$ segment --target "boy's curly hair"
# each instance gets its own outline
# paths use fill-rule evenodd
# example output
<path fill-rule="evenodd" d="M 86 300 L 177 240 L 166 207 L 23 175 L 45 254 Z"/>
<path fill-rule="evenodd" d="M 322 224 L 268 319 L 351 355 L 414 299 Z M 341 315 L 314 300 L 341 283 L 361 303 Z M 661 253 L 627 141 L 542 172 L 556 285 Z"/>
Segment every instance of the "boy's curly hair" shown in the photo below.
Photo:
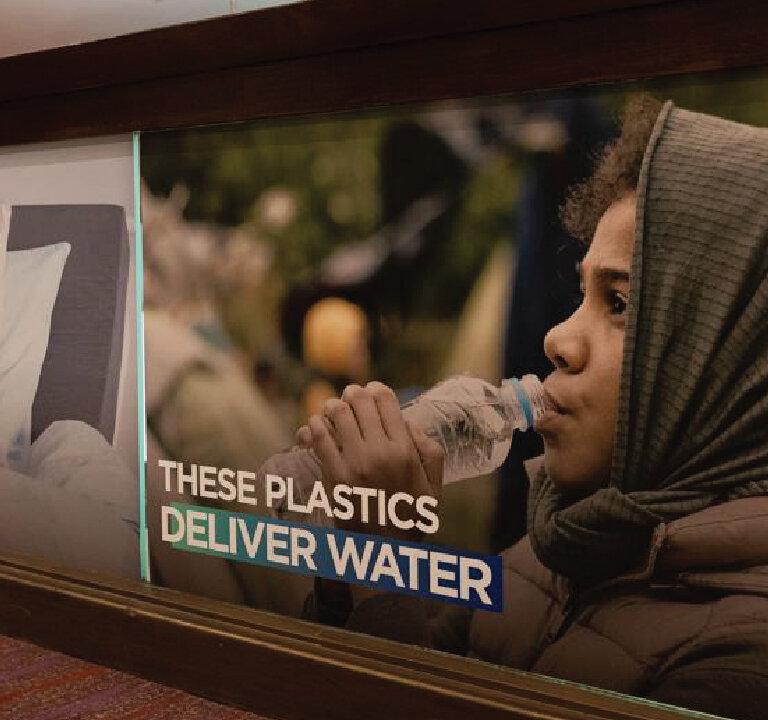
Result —
<path fill-rule="evenodd" d="M 561 213 L 563 224 L 569 233 L 587 245 L 591 242 L 600 218 L 612 204 L 637 188 L 642 161 L 656 120 L 663 104 L 651 95 L 638 94 L 630 97 L 625 105 L 622 115 L 620 136 L 606 146 L 598 157 L 594 172 L 587 180 L 572 187 L 568 192 Z"/>

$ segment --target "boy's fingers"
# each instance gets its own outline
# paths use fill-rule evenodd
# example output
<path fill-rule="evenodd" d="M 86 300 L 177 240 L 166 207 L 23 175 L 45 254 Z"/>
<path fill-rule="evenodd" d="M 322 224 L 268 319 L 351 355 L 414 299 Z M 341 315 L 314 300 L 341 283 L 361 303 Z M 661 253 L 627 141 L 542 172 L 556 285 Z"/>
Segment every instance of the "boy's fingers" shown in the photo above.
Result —
<path fill-rule="evenodd" d="M 373 397 L 380 417 L 383 430 L 387 437 L 391 440 L 398 443 L 405 442 L 410 438 L 399 403 L 393 391 L 387 386 L 377 381 L 366 384 L 366 391 Z"/>
<path fill-rule="evenodd" d="M 323 407 L 323 416 L 331 424 L 338 444 L 342 451 L 354 451 L 358 449 L 363 441 L 356 418 L 349 404 L 339 399 L 333 398 L 326 401 Z"/>
<path fill-rule="evenodd" d="M 361 436 L 364 440 L 382 441 L 385 435 L 378 409 L 372 394 L 358 385 L 352 384 L 347 386 L 342 394 L 341 399 L 351 406 L 359 428 Z"/>
<path fill-rule="evenodd" d="M 295 440 L 298 445 L 307 449 L 313 448 L 313 440 L 311 431 L 308 425 L 302 425 L 295 431 Z M 339 448 L 339 443 L 336 437 L 335 431 L 329 420 L 327 418 L 320 416 L 323 423 L 336 444 Z"/>
<path fill-rule="evenodd" d="M 324 418 L 318 415 L 314 415 L 309 418 L 308 426 L 311 436 L 311 445 L 328 475 L 338 482 L 346 482 L 348 473 L 336 442 L 330 432 Z"/>
<path fill-rule="evenodd" d="M 406 420 L 406 426 L 420 459 L 422 465 L 433 492 L 438 493 L 442 486 L 444 459 L 444 452 L 441 446 L 435 441 L 427 436 L 419 426 L 410 420 Z"/>
<path fill-rule="evenodd" d="M 295 440 L 297 444 L 306 449 L 312 448 L 312 436 L 311 431 L 308 425 L 303 425 L 297 429 L 295 435 Z"/>

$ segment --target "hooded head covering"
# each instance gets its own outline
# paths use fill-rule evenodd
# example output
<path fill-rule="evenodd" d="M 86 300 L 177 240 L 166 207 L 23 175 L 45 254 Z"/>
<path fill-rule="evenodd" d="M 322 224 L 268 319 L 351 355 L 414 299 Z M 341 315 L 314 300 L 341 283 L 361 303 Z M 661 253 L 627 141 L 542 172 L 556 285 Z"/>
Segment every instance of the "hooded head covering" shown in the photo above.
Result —
<path fill-rule="evenodd" d="M 543 473 L 532 484 L 527 528 L 536 554 L 547 567 L 576 581 L 593 582 L 615 576 L 644 561 L 655 526 L 732 499 L 768 494 L 768 131 L 676 108 L 668 101 L 658 117 L 645 154 L 637 190 L 637 215 L 617 424 L 611 475 L 606 487 L 584 498 L 557 489 Z"/>

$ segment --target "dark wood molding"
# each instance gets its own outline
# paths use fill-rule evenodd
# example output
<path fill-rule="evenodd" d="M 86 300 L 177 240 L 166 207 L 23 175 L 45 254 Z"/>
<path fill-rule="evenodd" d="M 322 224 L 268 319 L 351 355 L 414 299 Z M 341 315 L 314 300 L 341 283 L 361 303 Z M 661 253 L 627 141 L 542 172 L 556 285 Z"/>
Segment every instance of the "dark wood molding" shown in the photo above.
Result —
<path fill-rule="evenodd" d="M 81 89 L 0 102 L 0 145 L 284 116 L 325 113 L 460 97 L 482 96 L 692 72 L 768 65 L 768 45 L 763 38 L 768 23 L 768 5 L 760 0 L 672 0 L 660 3 L 592 2 L 592 13 L 549 17 L 515 25 L 508 15 L 499 26 L 486 28 L 494 2 L 481 0 L 478 6 L 486 8 L 485 21 L 462 31 L 458 16 L 440 28 L 453 27 L 456 32 L 425 37 L 424 15 L 418 39 L 397 39 L 408 36 L 405 15 L 399 32 L 392 16 L 387 16 L 386 43 L 375 43 L 363 32 L 367 45 L 353 48 L 354 27 L 366 28 L 365 19 L 351 20 L 335 35 L 328 30 L 332 8 L 363 7 L 359 0 L 317 1 L 279 9 L 306 20 L 305 34 L 311 36 L 317 8 L 324 7 L 324 40 L 306 46 L 316 54 L 298 54 L 298 42 L 284 58 L 217 69 L 214 63 L 184 75 L 167 76 L 159 68 L 154 78 Z M 124 39 L 103 41 L 104 67 L 120 67 L 119 54 Z M 194 46 L 202 23 L 175 29 Z M 42 53 L 37 75 L 55 74 L 56 62 L 45 61 Z M 9 78 L 9 65 L 20 59 L 0 60 L 0 78 Z M 434 9 L 434 0 L 413 0 L 413 7 Z M 278 51 L 267 43 L 263 59 Z M 154 38 L 159 41 L 165 31 L 155 31 Z M 585 1 L 574 3 L 584 9 L 590 5 Z M 335 39 L 341 49 L 330 50 Z M 106 62 L 112 46 L 112 63 Z M 217 47 L 227 45 L 220 37 Z"/>
<path fill-rule="evenodd" d="M 550 718 L 554 720 L 678 720 L 687 716 L 680 711 L 649 705 L 533 675 L 205 599 L 140 583 L 106 579 L 85 573 L 63 572 L 37 561 L 0 556 L 0 633 L 27 638 L 33 642 L 278 719 L 293 720 L 326 717 L 342 720 L 390 720 L 396 718 L 479 720 L 506 718 Z"/>
<path fill-rule="evenodd" d="M 413 0 L 409 2 L 371 2 L 367 0 L 314 0 L 307 2 L 149 31 L 78 45 L 0 59 L 0 101 L 222 70 L 346 50 L 574 17 L 624 8 L 658 4 L 672 0 L 522 0 L 475 0 L 469 13 L 466 4 L 441 0 Z"/>

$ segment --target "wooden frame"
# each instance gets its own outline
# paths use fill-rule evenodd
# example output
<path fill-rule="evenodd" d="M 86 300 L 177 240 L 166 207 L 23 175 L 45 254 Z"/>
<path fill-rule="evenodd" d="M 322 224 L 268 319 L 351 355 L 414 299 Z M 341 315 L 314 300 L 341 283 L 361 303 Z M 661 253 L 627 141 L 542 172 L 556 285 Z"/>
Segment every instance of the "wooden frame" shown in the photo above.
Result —
<path fill-rule="evenodd" d="M 102 578 L 84 573 L 59 570 L 29 559 L 4 557 L 0 562 L 0 630 L 79 656 L 276 718 L 295 720 L 332 717 L 336 720 L 390 720 L 394 718 L 457 720 L 488 720 L 500 718 L 547 718 L 569 720 L 680 720 L 680 712 L 546 678 L 288 618 L 139 583 Z"/>
<path fill-rule="evenodd" d="M 768 6 L 758 0 L 524 0 L 476 0 L 469 15 L 463 4 L 428 0 L 376 3 L 365 0 L 315 0 L 305 3 L 0 60 L 0 145 L 292 115 L 329 112 L 440 99 L 506 93 L 688 72 L 755 66 L 768 63 L 768 50 L 763 31 L 768 25 Z"/>
<path fill-rule="evenodd" d="M 0 60 L 0 145 L 271 117 L 322 113 L 440 99 L 506 93 L 682 73 L 768 65 L 768 5 L 762 0 L 499 0 L 475 0 L 470 6 L 438 0 L 378 3 L 367 0 L 317 0 L 305 3 Z M 679 712 L 530 675 L 152 587 L 57 570 L 36 561 L 0 557 L 0 631 L 279 718 L 501 718 L 660 720 L 683 716 Z"/>

